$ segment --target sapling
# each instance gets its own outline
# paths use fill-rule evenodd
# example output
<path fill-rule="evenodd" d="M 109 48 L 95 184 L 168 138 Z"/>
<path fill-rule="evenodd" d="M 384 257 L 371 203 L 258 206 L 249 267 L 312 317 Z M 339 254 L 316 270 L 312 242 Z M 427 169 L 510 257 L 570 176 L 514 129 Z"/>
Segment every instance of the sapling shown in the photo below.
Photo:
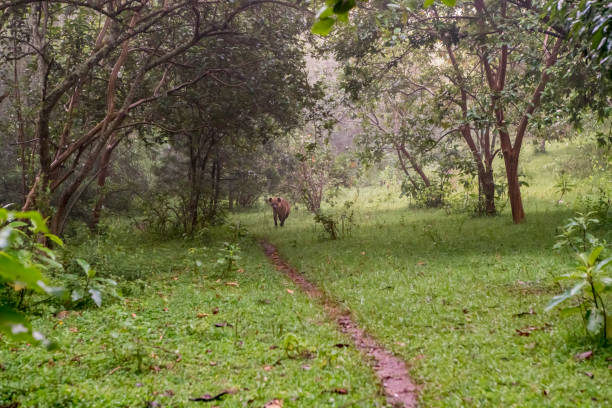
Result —
<path fill-rule="evenodd" d="M 567 300 L 575 299 L 574 305 L 561 309 L 561 314 L 565 316 L 577 313 L 581 313 L 587 332 L 594 336 L 600 336 L 604 342 L 612 337 L 612 316 L 608 315 L 602 294 L 612 290 L 612 275 L 610 268 L 612 261 L 612 256 L 600 261 L 599 259 L 605 247 L 599 246 L 589 252 L 578 253 L 579 263 L 573 272 L 559 276 L 557 280 L 568 280 L 574 283 L 572 287 L 565 292 L 554 297 L 544 310 L 549 311 L 558 306 Z"/>

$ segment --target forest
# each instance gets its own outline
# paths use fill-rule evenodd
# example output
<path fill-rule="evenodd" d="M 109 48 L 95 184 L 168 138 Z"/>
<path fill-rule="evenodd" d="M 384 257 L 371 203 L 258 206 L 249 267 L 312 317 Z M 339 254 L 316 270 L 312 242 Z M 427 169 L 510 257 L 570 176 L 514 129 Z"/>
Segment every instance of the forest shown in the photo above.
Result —
<path fill-rule="evenodd" d="M 609 407 L 612 403 L 612 4 L 608 0 L 0 0 L 0 408 L 53 407 Z"/>

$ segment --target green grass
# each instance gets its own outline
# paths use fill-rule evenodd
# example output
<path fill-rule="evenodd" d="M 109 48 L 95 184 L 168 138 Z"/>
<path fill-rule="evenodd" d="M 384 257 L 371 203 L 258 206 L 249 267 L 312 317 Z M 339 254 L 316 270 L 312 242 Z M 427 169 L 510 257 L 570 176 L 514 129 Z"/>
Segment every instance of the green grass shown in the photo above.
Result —
<path fill-rule="evenodd" d="M 337 348 L 335 344 L 348 342 L 326 318 L 320 306 L 310 300 L 270 265 L 253 239 L 247 238 L 240 243 L 243 249 L 238 271 L 225 276 L 214 270 L 218 243 L 228 236 L 214 236 L 208 241 L 209 249 L 202 243 L 177 240 L 165 242 L 126 232 L 103 241 L 93 241 L 76 248 L 76 254 L 89 259 L 102 274 L 127 275 L 138 279 L 119 283 L 126 299 L 77 312 L 61 318 L 50 316 L 51 306 L 39 317 L 33 319 L 33 325 L 59 343 L 60 349 L 53 351 L 27 345 L 12 344 L 0 339 L 0 405 L 15 401 L 26 407 L 110 407 L 167 406 L 222 406 L 227 407 L 260 406 L 275 398 L 283 400 L 285 407 L 320 406 L 382 406 L 383 402 L 377 382 L 357 351 L 351 348 Z M 237 392 L 213 403 L 189 402 L 188 398 L 215 393 L 231 388 Z M 297 340 L 300 355 L 286 352 L 288 337 Z M 346 396 L 333 391 L 340 388 L 348 389 Z M 196 267 L 195 260 L 203 261 L 203 268 Z M 225 282 L 237 282 L 239 286 L 228 286 Z"/>
<path fill-rule="evenodd" d="M 115 221 L 104 237 L 94 238 L 77 229 L 68 247 L 73 255 L 87 259 L 102 276 L 117 276 L 124 298 L 53 318 L 62 307 L 44 303 L 34 308 L 33 325 L 61 346 L 53 351 L 0 339 L 0 406 L 15 401 L 26 407 L 189 406 L 260 407 L 275 397 L 284 401 L 284 407 L 362 407 L 385 406 L 378 383 L 361 355 L 352 348 L 334 347 L 347 341 L 327 319 L 320 305 L 311 301 L 270 265 L 254 239 L 263 236 L 278 246 L 282 256 L 352 312 L 359 323 L 409 363 L 412 375 L 423 386 L 420 398 L 422 407 L 473 406 L 559 407 L 612 406 L 612 348 L 598 345 L 586 337 L 578 317 L 563 319 L 556 313 L 543 313 L 543 308 L 560 289 L 553 278 L 573 266 L 571 254 L 552 251 L 556 227 L 571 215 L 575 197 L 612 181 L 589 170 L 589 148 L 578 151 L 575 144 L 552 144 L 546 156 L 524 151 L 522 167 L 531 186 L 522 190 L 528 222 L 513 226 L 507 206 L 498 218 L 474 218 L 465 214 L 448 215 L 442 210 L 417 210 L 409 208 L 396 186 L 346 191 L 337 201 L 355 200 L 355 224 L 349 236 L 330 242 L 308 212 L 294 205 L 285 228 L 274 228 L 270 208 L 238 214 L 233 219 L 247 226 L 251 234 L 240 242 L 239 270 L 225 275 L 214 269 L 222 242 L 231 239 L 230 228 L 206 231 L 199 240 L 173 240 L 137 233 Z M 562 205 L 557 205 L 553 174 L 565 169 L 584 176 Z M 188 399 L 229 389 L 236 391 L 213 403 L 192 402 Z M 594 349 L 593 359 L 576 362 L 574 354 Z M 348 390 L 346 396 L 333 391 L 342 388 Z M 287 353 L 290 343 L 299 350 Z"/>
<path fill-rule="evenodd" d="M 440 210 L 416 210 L 408 208 L 406 200 L 398 200 L 398 191 L 374 188 L 362 189 L 357 197 L 355 226 L 350 236 L 333 242 L 324 238 L 320 227 L 315 226 L 310 214 L 299 210 L 292 213 L 283 229 L 274 229 L 270 210 L 241 215 L 237 217 L 249 230 L 270 240 L 290 263 L 354 313 L 358 321 L 387 346 L 408 361 L 415 379 L 424 386 L 419 400 L 425 407 L 468 406 L 541 407 L 612 406 L 612 370 L 609 366 L 612 349 L 596 345 L 586 336 L 579 318 L 563 319 L 556 313 L 544 313 L 543 308 L 560 289 L 552 278 L 569 270 L 574 263 L 570 254 L 552 251 L 556 229 L 572 212 L 564 205 L 555 205 L 556 199 L 550 174 L 563 165 L 555 161 L 577 154 L 568 146 L 554 145 L 551 149 L 557 153 L 532 157 L 526 152 L 525 167 L 532 186 L 523 190 L 528 222 L 513 226 L 507 208 L 502 216 L 491 218 L 474 218 L 464 215 L 448 215 Z M 572 357 L 585 350 L 596 350 L 593 359 L 579 362 Z M 352 200 L 357 195 L 353 191 L 346 196 Z M 516 331 L 530 332 L 523 337 Z"/>

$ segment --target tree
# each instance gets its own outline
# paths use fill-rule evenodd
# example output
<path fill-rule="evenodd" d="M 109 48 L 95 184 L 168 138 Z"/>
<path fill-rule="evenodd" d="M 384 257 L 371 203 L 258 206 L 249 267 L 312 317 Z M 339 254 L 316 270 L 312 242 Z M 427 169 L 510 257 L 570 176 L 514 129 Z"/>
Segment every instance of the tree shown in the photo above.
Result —
<path fill-rule="evenodd" d="M 433 99 L 447 109 L 452 126 L 457 126 L 478 170 L 479 179 L 488 203 L 493 203 L 494 187 L 491 164 L 497 152 L 494 142 L 496 133 L 504 160 L 514 223 L 521 222 L 524 218 L 519 179 L 519 157 L 528 124 L 541 102 L 542 95 L 551 77 L 551 69 L 558 60 L 565 37 L 565 30 L 541 18 L 541 10 L 530 2 L 479 1 L 473 4 L 463 3 L 453 8 L 432 6 L 427 9 L 413 9 L 408 5 L 398 4 L 392 7 L 377 10 L 375 15 L 366 11 L 357 10 L 353 17 L 359 20 L 356 29 L 347 28 L 343 33 L 354 44 L 353 36 L 366 41 L 368 45 L 356 47 L 356 67 L 346 72 L 353 77 L 360 64 L 366 64 L 374 59 L 374 53 L 385 56 L 387 64 L 379 65 L 379 71 L 386 72 L 399 65 L 414 52 L 425 52 L 430 56 L 403 75 L 415 84 L 411 89 L 417 89 L 424 80 L 415 73 L 422 65 L 429 63 L 427 71 L 433 81 L 437 81 Z M 343 51 L 337 54 L 347 60 L 352 57 Z M 493 206 L 487 205 L 489 214 L 495 211 Z"/>
<path fill-rule="evenodd" d="M 57 233 L 61 232 L 69 213 L 88 186 L 97 176 L 99 187 L 103 187 L 109 162 L 116 147 L 133 133 L 126 130 L 139 124 L 149 105 L 156 103 L 163 97 L 176 94 L 206 78 L 214 77 L 224 66 L 199 69 L 185 61 L 220 39 L 247 42 L 250 29 L 258 28 L 248 21 L 265 21 L 269 12 L 284 15 L 278 6 L 297 7 L 293 4 L 267 0 L 244 3 L 220 3 L 213 1 L 144 2 L 129 0 L 120 4 L 109 0 L 95 3 L 54 0 L 42 3 L 32 0 L 3 0 L 0 4 L 1 51 L 4 62 L 13 62 L 17 73 L 7 85 L 14 90 L 10 93 L 11 110 L 18 119 L 15 127 L 16 141 L 30 160 L 21 160 L 26 195 L 22 203 L 24 210 L 35 206 L 51 216 L 51 230 Z M 34 79 L 29 86 L 23 78 L 29 75 Z M 34 126 L 28 126 L 27 116 L 33 118 Z M 5 75 L 8 66 L 3 63 L 2 70 Z M 179 79 L 178 71 L 188 73 Z"/>

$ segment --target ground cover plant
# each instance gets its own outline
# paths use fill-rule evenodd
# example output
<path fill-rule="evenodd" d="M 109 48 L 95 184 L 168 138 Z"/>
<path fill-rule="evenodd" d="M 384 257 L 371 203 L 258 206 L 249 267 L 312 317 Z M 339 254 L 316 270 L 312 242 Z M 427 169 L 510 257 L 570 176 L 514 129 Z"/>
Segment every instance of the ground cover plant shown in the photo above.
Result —
<path fill-rule="evenodd" d="M 307 212 L 294 212 L 282 231 L 272 229 L 268 213 L 244 215 L 239 218 L 255 233 L 266 237 L 278 247 L 281 256 L 353 312 L 359 323 L 409 362 L 412 374 L 423 386 L 420 403 L 424 406 L 609 406 L 612 402 L 610 361 L 612 354 L 611 346 L 596 342 L 586 335 L 579 314 L 566 319 L 555 313 L 545 313 L 544 308 L 561 289 L 554 275 L 573 271 L 575 263 L 572 252 L 553 250 L 558 230 L 574 213 L 571 208 L 558 204 L 553 179 L 541 183 L 543 170 L 555 167 L 554 155 L 530 156 L 524 168 L 532 181 L 525 192 L 528 223 L 514 226 L 507 217 L 476 218 L 460 214 L 447 215 L 443 210 L 424 210 L 408 209 L 405 202 L 381 188 L 361 189 L 356 209 L 356 224 L 351 235 L 337 241 L 324 237 Z M 550 148 L 562 156 L 580 156 L 575 147 L 558 143 Z"/>
<path fill-rule="evenodd" d="M 320 306 L 311 301 L 270 265 L 253 238 L 243 238 L 240 243 L 242 257 L 236 260 L 239 269 L 218 268 L 216 264 L 217 258 L 224 259 L 224 241 L 237 236 L 226 227 L 222 233 L 214 233 L 206 242 L 189 240 L 162 241 L 158 236 L 135 235 L 127 229 L 73 248 L 73 253 L 89 258 L 100 275 L 118 277 L 127 272 L 118 284 L 122 298 L 94 308 L 65 310 L 58 306 L 48 305 L 34 312 L 31 323 L 58 344 L 58 349 L 49 350 L 26 343 L 15 343 L 6 338 L 0 339 L 0 405 L 45 406 L 196 406 L 189 398 L 210 398 L 227 391 L 211 404 L 222 406 L 261 406 L 275 399 L 282 401 L 284 407 L 315 406 L 383 406 L 374 376 L 351 347 L 342 347 L 347 341 L 325 317 Z"/>
<path fill-rule="evenodd" d="M 612 102 L 612 9 L 605 0 L 403 0 L 379 1 L 337 0 L 144 1 L 140 0 L 0 0 L 0 408 L 63 406 L 366 407 L 467 406 L 612 406 Z"/>

